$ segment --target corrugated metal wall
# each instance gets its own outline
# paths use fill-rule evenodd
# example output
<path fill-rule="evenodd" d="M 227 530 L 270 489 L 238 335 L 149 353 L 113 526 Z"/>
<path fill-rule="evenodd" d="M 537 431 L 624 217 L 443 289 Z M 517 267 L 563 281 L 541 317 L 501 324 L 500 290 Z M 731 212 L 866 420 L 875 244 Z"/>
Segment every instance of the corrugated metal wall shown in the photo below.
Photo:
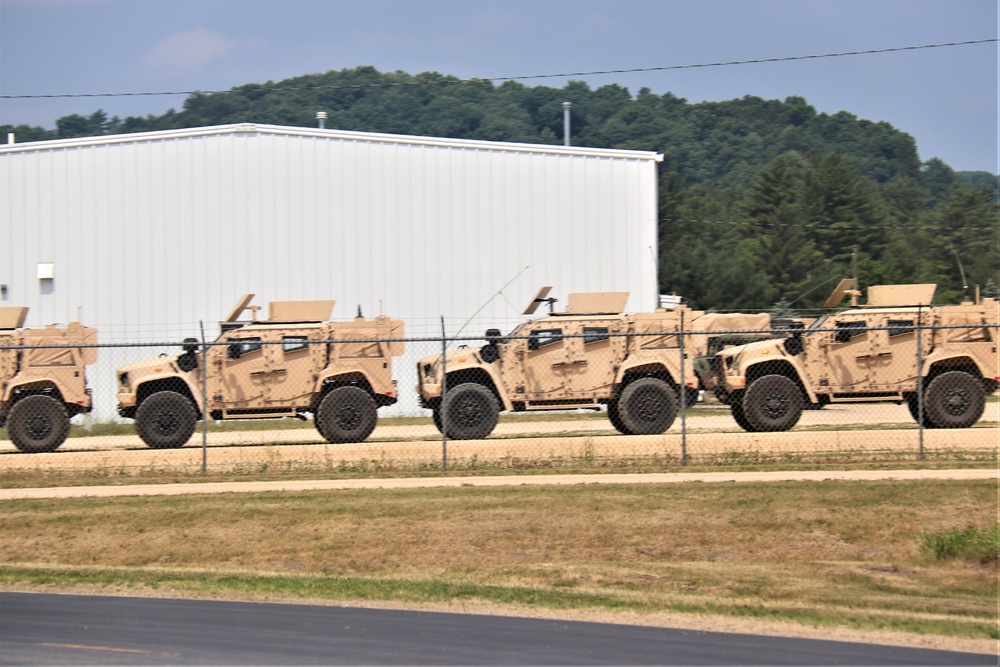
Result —
<path fill-rule="evenodd" d="M 257 301 L 336 298 L 335 319 L 352 318 L 360 304 L 368 317 L 383 312 L 407 320 L 407 335 L 439 335 L 442 315 L 451 334 L 487 303 L 464 335 L 479 335 L 486 326 L 511 327 L 539 285 L 554 285 L 562 304 L 569 291 L 631 291 L 629 310 L 649 310 L 656 304 L 656 153 L 471 142 L 256 125 L 252 124 L 0 147 L 0 283 L 8 285 L 0 305 L 30 305 L 29 326 L 73 320 L 80 309 L 84 324 L 99 327 L 102 342 L 172 340 L 197 334 L 202 319 L 210 338 L 218 332 L 216 325 L 242 293 L 256 292 Z M 90 368 L 97 402 L 113 402 L 113 370 L 122 358 Z M 53 281 L 37 279 L 38 262 L 54 262 Z M 413 383 L 406 375 L 399 380 L 404 399 Z M 407 356 L 399 366 L 408 372 L 413 365 Z M 146 349 L 133 358 L 153 355 Z"/>

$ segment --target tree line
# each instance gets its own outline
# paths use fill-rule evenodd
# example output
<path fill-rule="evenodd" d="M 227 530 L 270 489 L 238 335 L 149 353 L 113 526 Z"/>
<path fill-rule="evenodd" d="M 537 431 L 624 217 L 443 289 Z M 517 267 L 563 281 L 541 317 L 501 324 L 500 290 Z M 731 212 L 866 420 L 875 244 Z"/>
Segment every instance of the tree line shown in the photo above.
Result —
<path fill-rule="evenodd" d="M 635 94 L 615 83 L 594 88 L 575 80 L 560 88 L 463 80 L 429 71 L 416 75 L 358 67 L 233 88 L 226 92 L 190 95 L 179 110 L 143 117 L 109 118 L 104 111 L 59 117 L 53 130 L 27 126 L 0 126 L 0 133 L 15 133 L 19 142 L 171 129 L 244 122 L 314 127 L 316 111 L 327 111 L 326 127 L 348 130 L 543 144 L 562 144 L 564 101 L 570 101 L 572 145 L 657 151 L 665 156 L 660 168 L 659 277 L 661 291 L 683 294 L 694 307 L 718 309 L 776 309 L 785 314 L 819 307 L 838 278 L 857 275 L 861 285 L 913 282 L 938 282 L 937 302 L 954 302 L 969 297 L 977 284 L 989 295 L 997 295 L 1000 278 L 1000 235 L 997 176 L 984 172 L 956 172 L 940 159 L 920 160 L 914 138 L 886 123 L 863 120 L 845 111 L 833 114 L 819 113 L 800 96 L 772 101 L 750 96 L 722 102 L 691 103 L 668 92 L 660 96 L 643 87 Z"/>

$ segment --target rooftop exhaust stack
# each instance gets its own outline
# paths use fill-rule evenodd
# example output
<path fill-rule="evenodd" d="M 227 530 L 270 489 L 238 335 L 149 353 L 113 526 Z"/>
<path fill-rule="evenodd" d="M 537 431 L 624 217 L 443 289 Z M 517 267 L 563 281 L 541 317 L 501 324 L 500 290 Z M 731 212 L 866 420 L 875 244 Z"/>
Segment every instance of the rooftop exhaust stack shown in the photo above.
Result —
<path fill-rule="evenodd" d="M 567 101 L 562 104 L 564 111 L 564 145 L 568 147 L 570 144 L 570 110 L 572 106 L 571 102 Z"/>
<path fill-rule="evenodd" d="M 318 111 L 315 116 L 318 122 L 318 127 L 321 129 L 325 129 L 325 122 L 327 118 L 327 113 L 323 111 Z"/>

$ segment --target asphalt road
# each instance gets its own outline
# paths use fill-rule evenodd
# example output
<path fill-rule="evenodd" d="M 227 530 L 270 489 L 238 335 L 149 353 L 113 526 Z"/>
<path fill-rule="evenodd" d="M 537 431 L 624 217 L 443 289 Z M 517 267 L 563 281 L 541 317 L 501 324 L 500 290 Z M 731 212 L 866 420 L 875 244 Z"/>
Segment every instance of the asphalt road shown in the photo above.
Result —
<path fill-rule="evenodd" d="M 283 604 L 18 593 L 0 593 L 0 665 L 308 665 L 926 665 L 997 665 L 997 656 L 991 655 L 819 640 L 706 632 L 600 623 L 474 615 Z"/>

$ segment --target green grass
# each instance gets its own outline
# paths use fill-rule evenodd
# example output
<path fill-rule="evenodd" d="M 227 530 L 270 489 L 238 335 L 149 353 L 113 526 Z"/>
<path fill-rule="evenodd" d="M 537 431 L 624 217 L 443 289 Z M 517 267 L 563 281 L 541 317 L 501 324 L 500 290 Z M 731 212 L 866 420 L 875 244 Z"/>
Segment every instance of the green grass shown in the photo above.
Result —
<path fill-rule="evenodd" d="M 958 535 L 945 542 L 975 542 L 984 534 L 996 544 L 998 500 L 994 481 L 868 482 L 532 486 L 357 490 L 191 496 L 6 500 L 0 518 L 0 587 L 246 599 L 423 604 L 484 603 L 522 608 L 644 614 L 675 612 L 773 620 L 818 626 L 901 631 L 969 638 L 997 638 L 998 562 L 962 557 L 940 559 L 925 546 L 928 535 Z"/>
<path fill-rule="evenodd" d="M 983 528 L 970 524 L 963 528 L 954 528 L 923 535 L 923 548 L 939 560 L 959 559 L 972 561 L 987 565 L 996 565 L 1000 560 L 1000 525 L 994 524 Z"/>

